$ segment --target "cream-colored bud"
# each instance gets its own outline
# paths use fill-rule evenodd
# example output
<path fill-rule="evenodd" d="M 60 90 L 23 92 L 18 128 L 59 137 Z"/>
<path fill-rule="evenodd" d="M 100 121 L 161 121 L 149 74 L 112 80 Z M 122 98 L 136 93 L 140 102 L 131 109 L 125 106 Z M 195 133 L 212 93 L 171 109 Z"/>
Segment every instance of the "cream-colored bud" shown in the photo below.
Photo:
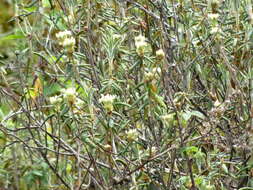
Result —
<path fill-rule="evenodd" d="M 165 58 L 165 54 L 163 50 L 161 49 L 160 49 L 156 51 L 156 58 L 159 60 L 161 60 Z"/>
<path fill-rule="evenodd" d="M 104 145 L 103 148 L 107 151 L 111 151 L 112 150 L 112 146 L 108 144 Z"/>
<path fill-rule="evenodd" d="M 209 13 L 208 16 L 209 19 L 213 20 L 217 20 L 219 16 L 219 14 L 215 13 Z"/>
<path fill-rule="evenodd" d="M 212 27 L 210 32 L 211 34 L 215 34 L 221 32 L 221 29 L 220 28 L 216 26 L 217 27 Z"/>
<path fill-rule="evenodd" d="M 153 72 L 145 72 L 144 75 L 144 82 L 149 82 L 153 80 L 154 78 L 155 77 Z"/>
<path fill-rule="evenodd" d="M 143 56 L 144 55 L 145 47 L 147 46 L 147 42 L 144 40 L 146 40 L 144 36 L 140 35 L 136 37 L 135 36 L 135 41 L 136 51 L 139 56 Z"/>
<path fill-rule="evenodd" d="M 100 103 L 103 103 L 104 108 L 108 111 L 110 112 L 113 111 L 113 103 L 116 97 L 115 95 L 109 95 L 111 94 L 104 95 L 102 94 L 101 98 L 99 100 Z"/>
<path fill-rule="evenodd" d="M 76 42 L 74 37 L 72 37 L 72 35 L 71 31 L 65 30 L 66 31 L 61 31 L 56 34 L 56 38 L 58 39 L 59 46 L 60 45 L 65 48 L 66 48 L 66 49 L 68 53 L 72 53 L 74 50 L 75 44 Z"/>
<path fill-rule="evenodd" d="M 146 38 L 140 34 L 139 36 L 135 37 L 135 43 L 141 42 L 145 42 L 146 40 Z"/>
<path fill-rule="evenodd" d="M 74 104 L 76 100 L 76 96 L 77 94 L 75 88 L 69 88 L 63 91 L 64 94 L 64 98 L 68 101 L 67 102 L 72 105 L 73 104 Z"/>
<path fill-rule="evenodd" d="M 139 134 L 137 130 L 135 129 L 131 129 L 127 131 L 127 137 L 126 137 L 128 141 L 133 141 L 137 139 Z"/>
<path fill-rule="evenodd" d="M 62 98 L 58 96 L 54 96 L 49 98 L 50 103 L 54 105 L 59 104 L 62 100 Z"/>
<path fill-rule="evenodd" d="M 72 35 L 71 31 L 65 30 L 66 31 L 61 31 L 57 33 L 56 34 L 56 38 L 58 38 L 60 40 L 64 39 L 71 36 Z"/>

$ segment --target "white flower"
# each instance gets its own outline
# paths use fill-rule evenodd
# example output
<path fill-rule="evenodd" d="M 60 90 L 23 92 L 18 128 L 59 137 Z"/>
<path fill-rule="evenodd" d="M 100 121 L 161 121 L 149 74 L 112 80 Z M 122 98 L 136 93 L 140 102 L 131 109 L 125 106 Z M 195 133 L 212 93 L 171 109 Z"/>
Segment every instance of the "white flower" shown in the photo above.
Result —
<path fill-rule="evenodd" d="M 144 75 L 144 82 L 149 82 L 155 79 L 158 79 L 160 74 L 161 74 L 161 68 L 157 67 L 156 67 L 152 69 L 153 70 L 149 72 L 145 72 Z"/>
<path fill-rule="evenodd" d="M 122 35 L 117 34 L 113 34 L 112 36 L 114 40 L 115 39 L 118 40 L 122 38 Z"/>
<path fill-rule="evenodd" d="M 63 41 L 62 46 L 67 47 L 73 47 L 75 44 L 75 38 L 71 37 L 69 38 L 67 38 Z"/>
<path fill-rule="evenodd" d="M 149 82 L 153 80 L 154 78 L 154 73 L 152 72 L 145 72 L 144 75 L 144 80 L 145 82 Z"/>
<path fill-rule="evenodd" d="M 49 98 L 50 103 L 54 105 L 60 103 L 62 100 L 62 98 L 58 96 L 54 96 Z"/>
<path fill-rule="evenodd" d="M 65 30 L 66 31 L 61 31 L 56 34 L 56 36 L 59 40 L 64 39 L 68 37 L 72 36 L 72 35 L 71 31 Z"/>
<path fill-rule="evenodd" d="M 64 17 L 65 22 L 74 23 L 75 19 L 75 17 L 72 9 L 67 17 Z"/>
<path fill-rule="evenodd" d="M 73 87 L 69 88 L 67 88 L 64 92 L 63 90 L 64 96 L 64 97 L 68 102 L 68 103 L 72 105 L 73 104 L 75 103 L 77 94 L 75 88 L 71 88 Z"/>
<path fill-rule="evenodd" d="M 165 55 L 164 51 L 161 49 L 160 49 L 156 51 L 156 55 L 157 59 L 161 60 L 164 59 Z"/>
<path fill-rule="evenodd" d="M 75 44 L 76 42 L 74 37 L 72 37 L 72 35 L 71 31 L 66 30 L 64 31 L 58 32 L 56 35 L 57 38 L 59 42 L 59 46 L 60 45 L 67 49 L 68 52 L 71 53 L 74 51 Z"/>
<path fill-rule="evenodd" d="M 117 97 L 114 95 L 109 95 L 111 94 L 104 95 L 102 94 L 101 98 L 99 100 L 100 103 L 103 103 L 105 109 L 109 112 L 113 111 L 113 105 L 114 99 Z"/>
<path fill-rule="evenodd" d="M 137 139 L 139 134 L 137 130 L 135 129 L 131 129 L 127 131 L 127 137 L 126 137 L 128 141 L 133 141 Z"/>
<path fill-rule="evenodd" d="M 146 40 L 144 36 L 140 35 L 136 37 L 135 36 L 135 41 L 136 51 L 139 56 L 143 56 L 144 54 L 144 50 L 147 45 L 147 42 L 144 40 Z"/>
<path fill-rule="evenodd" d="M 220 100 L 216 100 L 214 103 L 214 107 L 219 107 L 221 104 L 222 103 L 218 101 Z"/>
<path fill-rule="evenodd" d="M 213 34 L 220 32 L 221 32 L 221 29 L 220 28 L 216 26 L 217 27 L 212 27 L 210 33 Z"/>
<path fill-rule="evenodd" d="M 116 97 L 115 95 L 109 95 L 111 94 L 103 95 L 102 93 L 102 96 L 99 100 L 100 103 L 113 103 L 113 102 Z"/>
<path fill-rule="evenodd" d="M 157 68 L 153 68 L 152 72 L 157 75 L 157 74 L 161 74 L 161 68 L 159 67 L 155 67 Z"/>
<path fill-rule="evenodd" d="M 75 88 L 71 87 L 69 89 L 68 87 L 64 93 L 66 96 L 76 95 L 76 91 Z"/>
<path fill-rule="evenodd" d="M 211 4 L 216 5 L 218 5 L 220 3 L 219 0 L 211 0 Z"/>
<path fill-rule="evenodd" d="M 135 37 L 135 43 L 144 42 L 146 41 L 146 38 L 140 34 L 139 36 Z"/>
<path fill-rule="evenodd" d="M 209 19 L 213 20 L 217 20 L 219 16 L 219 14 L 215 13 L 209 13 L 208 16 Z"/>
<path fill-rule="evenodd" d="M 173 113 L 169 113 L 171 114 L 168 114 L 161 116 L 161 118 L 165 125 L 169 125 L 173 124 L 174 119 L 175 121 L 175 116 L 174 118 L 175 114 Z"/>
<path fill-rule="evenodd" d="M 145 41 L 139 41 L 141 42 L 136 42 L 135 44 L 138 50 L 138 48 L 143 48 L 148 45 L 147 44 Z"/>

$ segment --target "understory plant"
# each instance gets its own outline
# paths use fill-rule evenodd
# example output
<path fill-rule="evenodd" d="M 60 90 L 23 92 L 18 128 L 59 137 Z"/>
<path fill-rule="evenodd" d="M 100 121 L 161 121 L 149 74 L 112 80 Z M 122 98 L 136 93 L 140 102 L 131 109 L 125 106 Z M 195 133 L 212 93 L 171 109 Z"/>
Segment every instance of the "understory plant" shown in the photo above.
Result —
<path fill-rule="evenodd" d="M 252 0 L 115 0 L 1 0 L 0 5 L 0 12 L 4 14 L 0 23 L 0 190 L 47 190 L 51 189 L 68 190 L 98 189 L 105 190 L 160 190 L 175 189 L 208 190 L 253 189 L 253 160 L 252 156 L 253 110 L 253 88 L 252 67 L 253 17 Z"/>

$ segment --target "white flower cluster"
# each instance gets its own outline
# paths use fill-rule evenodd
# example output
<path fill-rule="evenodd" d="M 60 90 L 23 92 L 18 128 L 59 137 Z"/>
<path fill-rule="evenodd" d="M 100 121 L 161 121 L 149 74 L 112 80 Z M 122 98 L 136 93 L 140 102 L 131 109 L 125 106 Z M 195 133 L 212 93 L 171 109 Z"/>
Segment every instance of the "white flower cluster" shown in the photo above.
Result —
<path fill-rule="evenodd" d="M 209 19 L 213 20 L 217 20 L 219 16 L 219 14 L 215 13 L 209 13 L 208 16 Z"/>
<path fill-rule="evenodd" d="M 221 32 L 221 29 L 219 27 L 215 26 L 216 27 L 212 27 L 210 33 L 213 34 L 220 32 Z"/>
<path fill-rule="evenodd" d="M 69 53 L 73 53 L 75 45 L 76 42 L 74 37 L 72 35 L 71 31 L 65 30 L 66 31 L 61 31 L 56 34 L 56 38 L 58 39 L 59 43 L 62 47 L 66 48 L 67 52 Z"/>
<path fill-rule="evenodd" d="M 156 58 L 159 60 L 161 60 L 165 58 L 165 54 L 163 50 L 161 49 L 160 49 L 156 51 Z"/>
<path fill-rule="evenodd" d="M 221 31 L 220 27 L 218 26 L 218 22 L 219 14 L 215 13 L 209 13 L 208 16 L 208 18 L 211 22 L 211 28 L 210 33 L 213 34 L 220 33 Z"/>
<path fill-rule="evenodd" d="M 104 108 L 109 112 L 113 111 L 113 103 L 116 97 L 115 95 L 109 95 L 111 94 L 103 95 L 102 93 L 101 99 L 100 97 L 99 102 L 103 104 Z"/>
<path fill-rule="evenodd" d="M 76 101 L 77 93 L 75 88 L 71 87 L 69 88 L 67 88 L 67 89 L 63 91 L 64 95 L 64 97 L 70 105 L 73 105 Z"/>
<path fill-rule="evenodd" d="M 129 130 L 128 130 L 126 134 L 127 136 L 126 137 L 128 141 L 134 141 L 138 138 L 139 134 L 137 130 L 135 129 L 131 129 Z"/>
<path fill-rule="evenodd" d="M 146 72 L 144 74 L 144 82 L 150 82 L 155 79 L 159 78 L 159 77 L 161 73 L 161 68 L 157 67 L 156 67 L 151 70 L 152 71 Z"/>
<path fill-rule="evenodd" d="M 75 19 L 73 7 L 70 7 L 69 14 L 67 17 L 64 17 L 65 22 L 70 23 L 71 24 L 75 22 Z"/>
<path fill-rule="evenodd" d="M 168 114 L 161 116 L 162 121 L 166 124 L 170 124 L 175 120 L 174 116 L 175 118 L 175 114 L 173 113 L 169 113 L 171 114 Z"/>
<path fill-rule="evenodd" d="M 62 103 L 64 102 L 68 104 L 71 108 L 74 114 L 82 114 L 83 112 L 83 108 L 85 103 L 82 99 L 78 98 L 78 94 L 75 88 L 73 87 L 68 87 L 70 88 L 62 89 L 61 91 L 61 95 L 56 95 L 49 98 L 49 102 L 58 109 L 60 108 L 61 104 Z"/>
<path fill-rule="evenodd" d="M 147 45 L 146 38 L 144 36 L 140 35 L 136 37 L 135 36 L 135 41 L 136 51 L 139 56 L 143 56 L 144 54 L 145 48 Z"/>
<path fill-rule="evenodd" d="M 62 99 L 61 97 L 56 95 L 57 96 L 50 97 L 49 99 L 50 103 L 54 105 L 59 105 L 57 104 L 61 103 Z"/>

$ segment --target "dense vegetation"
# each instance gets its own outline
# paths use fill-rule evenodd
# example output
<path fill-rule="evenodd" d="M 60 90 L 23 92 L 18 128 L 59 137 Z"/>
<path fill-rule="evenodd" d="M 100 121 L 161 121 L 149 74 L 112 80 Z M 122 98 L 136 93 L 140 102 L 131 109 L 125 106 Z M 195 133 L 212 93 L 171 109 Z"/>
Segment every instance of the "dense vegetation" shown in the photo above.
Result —
<path fill-rule="evenodd" d="M 251 0 L 0 0 L 0 162 L 0 190 L 7 190 L 81 190 L 85 189 L 122 190 L 164 190 L 173 189 L 212 190 L 253 189 L 253 159 L 252 155 L 253 137 L 253 72 L 252 68 L 253 16 Z"/>

